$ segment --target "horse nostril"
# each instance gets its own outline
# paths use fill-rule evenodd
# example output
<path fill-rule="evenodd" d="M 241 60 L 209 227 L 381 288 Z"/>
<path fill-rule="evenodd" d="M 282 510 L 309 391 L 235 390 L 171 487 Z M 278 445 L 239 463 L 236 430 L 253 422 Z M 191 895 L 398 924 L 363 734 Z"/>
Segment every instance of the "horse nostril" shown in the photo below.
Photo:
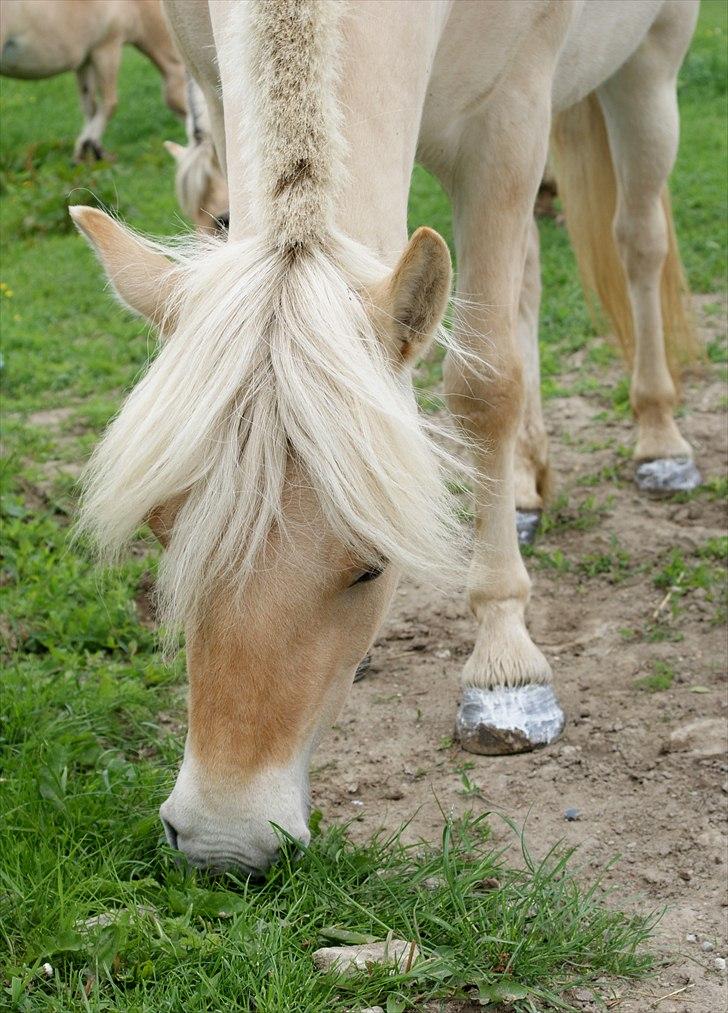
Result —
<path fill-rule="evenodd" d="M 168 844 L 175 850 L 179 850 L 178 845 L 178 834 L 176 828 L 167 820 L 163 816 L 161 818 Z"/>

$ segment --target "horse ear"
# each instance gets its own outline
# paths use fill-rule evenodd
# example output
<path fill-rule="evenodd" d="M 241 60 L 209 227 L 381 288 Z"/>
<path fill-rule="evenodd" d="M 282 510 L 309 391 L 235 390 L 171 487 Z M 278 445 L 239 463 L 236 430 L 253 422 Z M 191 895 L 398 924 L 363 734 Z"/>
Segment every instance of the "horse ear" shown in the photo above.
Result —
<path fill-rule="evenodd" d="M 370 291 L 371 301 L 375 311 L 376 321 L 394 355 L 406 364 L 411 364 L 424 353 L 443 317 L 449 300 L 452 274 L 450 254 L 447 245 L 440 235 L 432 229 L 421 227 L 413 235 L 392 274 L 385 282 Z"/>
<path fill-rule="evenodd" d="M 168 140 L 163 142 L 165 148 L 172 157 L 179 163 L 182 159 L 186 150 L 183 146 L 176 142 Z"/>
<path fill-rule="evenodd" d="M 131 310 L 147 319 L 161 330 L 168 331 L 174 327 L 174 314 L 169 311 L 174 297 L 174 265 L 165 257 L 154 250 L 138 236 L 99 209 L 83 206 L 71 206 L 69 212 L 77 228 L 87 239 L 97 254 L 120 301 Z"/>

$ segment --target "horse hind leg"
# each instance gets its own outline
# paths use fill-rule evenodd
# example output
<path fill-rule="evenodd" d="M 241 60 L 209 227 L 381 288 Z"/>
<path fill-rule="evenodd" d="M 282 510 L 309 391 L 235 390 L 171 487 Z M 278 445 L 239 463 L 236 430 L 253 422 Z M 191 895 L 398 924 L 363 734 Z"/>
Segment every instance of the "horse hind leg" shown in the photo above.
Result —
<path fill-rule="evenodd" d="M 77 77 L 81 94 L 81 99 L 86 119 L 83 129 L 76 142 L 74 150 L 74 160 L 78 162 L 90 156 L 96 159 L 105 157 L 101 142 L 105 129 L 117 106 L 117 81 L 121 57 L 122 45 L 120 39 L 112 39 L 100 46 L 92 52 L 87 63 L 78 73 Z"/>
<path fill-rule="evenodd" d="M 634 332 L 634 353 L 630 397 L 637 424 L 635 480 L 646 491 L 665 492 L 692 489 L 701 481 L 690 446 L 680 432 L 673 414 L 678 400 L 666 350 L 665 327 L 674 326 L 674 320 L 662 319 L 665 311 L 664 285 L 677 262 L 669 206 L 665 199 L 667 179 L 677 154 L 679 122 L 675 79 L 694 27 L 695 9 L 690 5 L 672 5 L 631 59 L 598 90 L 615 171 L 618 192 L 613 234 L 626 278 Z M 676 314 L 683 312 L 678 302 Z"/>
<path fill-rule="evenodd" d="M 538 227 L 534 218 L 530 226 L 524 273 L 518 311 L 517 336 L 523 362 L 524 391 L 525 397 L 524 409 L 515 448 L 515 492 L 517 533 L 520 544 L 530 544 L 535 540 L 549 484 L 548 441 L 542 414 L 538 333 L 541 286 Z"/>

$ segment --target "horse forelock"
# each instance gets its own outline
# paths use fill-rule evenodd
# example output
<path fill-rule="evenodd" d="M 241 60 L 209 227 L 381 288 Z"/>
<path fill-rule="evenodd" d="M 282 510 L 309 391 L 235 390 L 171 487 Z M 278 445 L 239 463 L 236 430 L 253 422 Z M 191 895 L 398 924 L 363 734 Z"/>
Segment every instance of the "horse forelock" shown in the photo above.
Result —
<path fill-rule="evenodd" d="M 384 269 L 362 248 L 341 236 L 335 238 L 336 260 L 324 248 L 301 249 L 295 257 L 259 241 L 204 243 L 198 256 L 181 256 L 178 325 L 107 431 L 89 465 L 81 524 L 107 553 L 113 556 L 151 514 L 178 502 L 158 582 L 162 618 L 171 633 L 202 618 L 222 587 L 242 603 L 250 576 L 259 572 L 272 532 L 286 533 L 286 491 L 292 460 L 319 506 L 314 524 L 322 525 L 363 563 L 390 560 L 393 566 L 441 581 L 458 574 L 461 556 L 454 550 L 457 534 L 452 501 L 442 477 L 448 456 L 419 416 L 411 390 L 387 359 L 359 292 L 382 277 Z"/>

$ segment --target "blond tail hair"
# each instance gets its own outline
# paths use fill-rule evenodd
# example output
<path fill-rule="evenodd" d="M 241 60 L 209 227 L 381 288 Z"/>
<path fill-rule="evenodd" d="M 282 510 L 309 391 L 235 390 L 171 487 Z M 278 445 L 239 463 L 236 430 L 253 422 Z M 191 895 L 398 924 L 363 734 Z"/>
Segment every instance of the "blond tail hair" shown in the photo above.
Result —
<path fill-rule="evenodd" d="M 634 323 L 625 274 L 614 239 L 613 227 L 617 198 L 616 178 L 603 115 L 597 96 L 593 93 L 555 118 L 552 134 L 552 147 L 560 196 L 564 206 L 567 226 L 592 316 L 598 322 L 598 301 L 608 317 L 626 360 L 631 366 L 634 356 Z M 661 307 L 667 358 L 673 379 L 678 387 L 682 368 L 700 358 L 700 347 L 689 307 L 689 292 L 678 248 L 668 191 L 666 186 L 661 196 L 668 234 L 668 250 L 661 277 Z"/>

